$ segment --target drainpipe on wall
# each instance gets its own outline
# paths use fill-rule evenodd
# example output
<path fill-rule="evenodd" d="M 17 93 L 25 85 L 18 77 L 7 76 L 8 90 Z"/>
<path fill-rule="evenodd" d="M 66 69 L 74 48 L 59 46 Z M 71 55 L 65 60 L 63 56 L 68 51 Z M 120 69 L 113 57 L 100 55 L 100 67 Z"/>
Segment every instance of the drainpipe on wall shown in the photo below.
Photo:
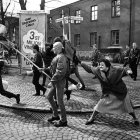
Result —
<path fill-rule="evenodd" d="M 129 46 L 131 46 L 131 45 L 134 40 L 134 34 L 135 20 L 135 5 L 134 0 L 130 0 L 130 18 L 129 31 Z"/>
<path fill-rule="evenodd" d="M 130 0 L 130 16 L 129 29 L 129 47 L 131 44 L 131 40 L 132 38 L 131 39 L 132 35 L 132 31 L 131 33 L 132 27 L 131 29 L 132 23 L 132 0 Z"/>

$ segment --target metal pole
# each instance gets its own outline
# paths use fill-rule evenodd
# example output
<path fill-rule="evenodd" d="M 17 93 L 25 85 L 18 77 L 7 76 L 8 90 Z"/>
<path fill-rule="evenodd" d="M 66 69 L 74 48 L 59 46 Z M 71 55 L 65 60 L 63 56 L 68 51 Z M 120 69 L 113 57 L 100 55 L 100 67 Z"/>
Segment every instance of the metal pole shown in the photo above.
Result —
<path fill-rule="evenodd" d="M 71 43 L 71 17 L 70 12 L 70 8 L 68 6 L 69 12 L 68 21 L 69 33 L 69 40 Z"/>
<path fill-rule="evenodd" d="M 71 20 L 70 15 L 68 20 L 69 32 L 69 40 L 71 43 Z"/>

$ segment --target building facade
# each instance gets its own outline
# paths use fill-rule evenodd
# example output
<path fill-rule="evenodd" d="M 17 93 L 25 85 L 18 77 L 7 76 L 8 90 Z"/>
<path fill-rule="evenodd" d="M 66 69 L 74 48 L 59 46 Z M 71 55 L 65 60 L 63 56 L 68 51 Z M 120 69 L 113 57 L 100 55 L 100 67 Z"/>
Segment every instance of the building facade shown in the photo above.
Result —
<path fill-rule="evenodd" d="M 132 42 L 136 42 L 140 47 L 140 38 L 139 40 L 140 32 L 140 18 L 139 14 L 140 8 L 140 1 L 138 0 L 80 0 L 71 4 L 67 5 L 51 10 L 49 15 L 48 16 L 48 41 L 50 42 L 57 36 L 63 37 L 63 29 L 62 22 L 56 22 L 56 19 L 58 19 L 62 17 L 62 9 L 64 13 L 64 16 L 79 16 L 83 17 L 83 21 L 75 21 L 71 20 L 70 22 L 71 40 L 72 44 L 81 55 L 87 55 L 89 56 L 92 49 L 92 45 L 97 44 L 98 49 L 109 47 L 109 46 L 120 47 L 125 48 L 126 44 L 130 45 L 131 47 Z"/>

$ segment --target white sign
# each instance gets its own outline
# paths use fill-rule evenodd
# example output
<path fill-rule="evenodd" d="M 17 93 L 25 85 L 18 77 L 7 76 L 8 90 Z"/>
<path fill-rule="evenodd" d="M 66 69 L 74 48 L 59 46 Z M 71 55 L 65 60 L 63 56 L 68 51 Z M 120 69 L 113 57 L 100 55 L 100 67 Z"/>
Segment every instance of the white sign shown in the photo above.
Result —
<path fill-rule="evenodd" d="M 66 16 L 65 18 L 64 16 L 65 23 L 68 23 L 68 20 L 70 23 L 70 20 L 74 20 L 83 21 L 83 17 L 73 16 Z M 63 18 L 58 18 L 60 19 L 56 19 L 55 22 L 57 23 L 58 22 L 62 22 L 63 20 Z"/>
<path fill-rule="evenodd" d="M 40 33 L 36 30 L 32 29 L 34 30 L 29 30 L 26 35 L 23 36 L 23 44 L 22 48 L 25 53 L 29 53 L 33 54 L 33 50 L 32 47 L 35 43 L 36 44 L 42 48 L 43 48 L 44 45 L 43 44 L 44 42 L 43 41 L 44 37 L 42 33 Z"/>
<path fill-rule="evenodd" d="M 83 17 L 74 16 L 70 16 L 70 19 L 73 20 L 78 20 L 83 21 Z"/>
<path fill-rule="evenodd" d="M 45 46 L 45 42 L 47 38 L 47 16 L 45 12 L 41 11 L 21 11 L 21 13 L 19 13 L 20 17 L 20 24 L 19 22 L 20 28 L 20 33 L 19 37 L 20 39 L 21 53 L 22 53 L 31 60 L 34 58 L 33 50 L 32 46 L 35 44 L 37 44 L 38 45 L 40 50 L 44 50 L 43 49 Z M 22 57 L 21 58 L 21 64 L 23 68 L 30 68 L 30 63 L 26 58 Z"/>
<path fill-rule="evenodd" d="M 63 18 L 59 18 L 60 19 L 56 19 L 55 22 L 62 22 L 63 20 Z M 67 16 L 65 17 L 64 18 L 65 22 L 66 21 L 70 18 Z"/>

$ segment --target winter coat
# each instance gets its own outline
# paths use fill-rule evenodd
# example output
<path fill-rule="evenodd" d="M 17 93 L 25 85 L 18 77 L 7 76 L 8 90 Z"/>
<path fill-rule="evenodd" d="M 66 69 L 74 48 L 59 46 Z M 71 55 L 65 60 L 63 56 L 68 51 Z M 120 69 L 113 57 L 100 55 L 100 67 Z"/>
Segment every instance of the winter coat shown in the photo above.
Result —
<path fill-rule="evenodd" d="M 108 94 L 112 94 L 116 96 L 119 100 L 123 100 L 126 96 L 127 92 L 127 88 L 126 85 L 122 79 L 122 77 L 127 75 L 126 70 L 126 68 L 119 68 L 111 66 L 107 74 L 103 73 L 105 72 L 100 71 L 99 67 L 96 67 L 96 68 L 92 66 L 89 66 L 84 63 L 81 64 L 81 66 L 89 73 L 93 73 L 99 80 L 101 85 L 102 93 L 101 99 L 103 95 L 104 96 L 107 96 Z"/>

